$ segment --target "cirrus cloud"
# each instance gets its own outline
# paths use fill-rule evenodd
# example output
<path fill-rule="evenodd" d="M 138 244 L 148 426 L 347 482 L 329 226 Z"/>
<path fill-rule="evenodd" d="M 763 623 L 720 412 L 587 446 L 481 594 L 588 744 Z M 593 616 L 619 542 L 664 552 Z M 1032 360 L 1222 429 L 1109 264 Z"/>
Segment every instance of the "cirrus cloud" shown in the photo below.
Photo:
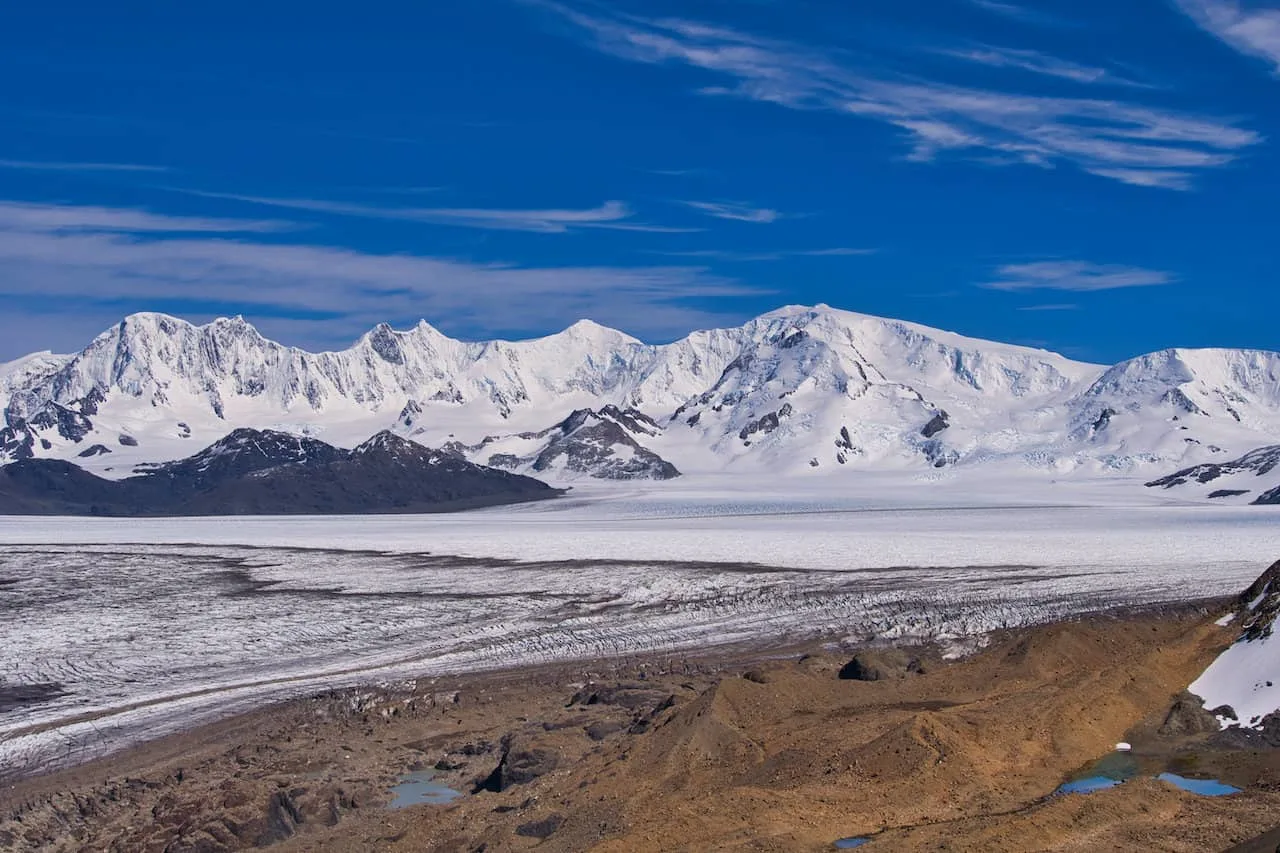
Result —
<path fill-rule="evenodd" d="M 1243 150 L 1260 143 L 1263 137 L 1233 120 L 1144 105 L 1131 100 L 1033 95 L 933 81 L 919 77 L 892 77 L 855 67 L 844 55 L 814 47 L 678 18 L 648 18 L 579 8 L 556 0 L 525 0 L 568 21 L 593 49 L 625 60 L 652 65 L 679 64 L 703 71 L 715 81 L 696 90 L 704 95 L 731 96 L 797 110 L 820 110 L 878 122 L 898 129 L 907 140 L 909 160 L 932 161 L 944 155 L 968 155 L 983 162 L 1051 167 L 1067 163 L 1095 175 L 1135 186 L 1185 189 L 1204 171 L 1232 164 Z M 1034 62 L 1042 71 L 1053 68 L 1064 74 L 1070 66 L 1036 55 Z M 1186 172 L 1184 181 L 1146 177 L 1145 170 Z"/>
<path fill-rule="evenodd" d="M 1131 266 L 1112 264 L 1101 264 L 1077 260 L 1055 260 L 1001 266 L 996 272 L 997 278 L 980 286 L 988 289 L 1006 291 L 1048 290 L 1082 292 L 1102 291 L 1116 289 L 1166 285 L 1174 282 L 1175 278 L 1171 273 Z"/>

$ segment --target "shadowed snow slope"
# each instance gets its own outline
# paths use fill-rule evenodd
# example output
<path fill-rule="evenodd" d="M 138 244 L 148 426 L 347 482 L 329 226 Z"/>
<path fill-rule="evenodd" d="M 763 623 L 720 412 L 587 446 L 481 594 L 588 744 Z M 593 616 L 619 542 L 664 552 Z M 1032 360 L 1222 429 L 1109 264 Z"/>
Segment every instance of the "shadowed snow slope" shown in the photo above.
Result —
<path fill-rule="evenodd" d="M 971 339 L 918 325 L 817 306 L 783 308 L 731 329 L 701 331 L 668 345 L 652 346 L 585 320 L 549 337 L 526 341 L 460 342 L 422 323 L 403 333 L 381 324 L 343 352 L 310 353 L 271 342 L 238 317 L 197 326 L 160 314 L 133 314 L 73 356 L 36 355 L 0 367 L 0 403 L 6 408 L 0 450 L 4 457 L 83 458 L 82 464 L 107 477 L 127 476 L 136 465 L 186 457 L 191 443 L 213 441 L 235 427 L 271 428 L 349 447 L 385 428 L 432 446 L 450 446 L 477 463 L 497 459 L 517 470 L 545 472 L 557 479 L 663 477 L 672 473 L 759 472 L 808 476 L 864 470 L 928 471 L 998 466 L 1057 474 L 1167 473 L 1180 467 L 1231 458 L 1268 443 L 1280 428 L 1280 355 L 1243 350 L 1165 350 L 1106 369 L 1038 350 Z M 593 431 L 566 424 L 585 411 Z M 640 416 L 653 428 L 632 429 Z M 606 413 L 628 413 L 626 424 Z"/>
<path fill-rule="evenodd" d="M 1238 598 L 1233 620 L 1241 623 L 1241 632 L 1236 642 L 1218 657 L 1189 689 L 1204 701 L 1205 707 L 1215 713 L 1224 728 L 1239 726 L 1252 729 L 1262 729 L 1269 739 L 1280 737 L 1280 641 L 1274 634 L 1276 616 L 1280 611 L 1280 561 L 1272 566 Z"/>

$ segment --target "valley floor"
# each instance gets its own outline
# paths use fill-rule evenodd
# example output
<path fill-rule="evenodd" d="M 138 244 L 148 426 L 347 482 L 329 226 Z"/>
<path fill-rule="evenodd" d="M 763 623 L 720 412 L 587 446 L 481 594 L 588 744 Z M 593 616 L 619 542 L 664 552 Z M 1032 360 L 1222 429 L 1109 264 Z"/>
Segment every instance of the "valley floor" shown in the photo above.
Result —
<path fill-rule="evenodd" d="M 586 487 L 554 501 L 446 516 L 152 519 L 0 518 L 0 778 L 52 769 L 273 701 L 377 681 L 753 643 L 803 642 L 818 637 L 964 644 L 990 630 L 1033 625 L 1121 606 L 1167 604 L 1237 593 L 1275 558 L 1272 508 L 1107 504 L 1107 493 L 1065 486 L 1050 506 L 1012 488 L 979 492 L 967 484 L 940 482 L 934 488 L 830 487 L 776 494 L 769 485 L 692 481 L 678 486 Z"/>
<path fill-rule="evenodd" d="M 841 680 L 837 674 L 854 650 L 830 643 L 722 648 L 710 653 L 658 654 L 590 663 L 556 664 L 326 692 L 153 741 L 109 758 L 0 789 L 0 850 L 220 851 L 268 846 L 281 851 L 579 851 L 821 851 L 842 837 L 869 836 L 868 850 L 1098 851 L 1120 850 L 1220 851 L 1273 829 L 1280 811 L 1280 755 L 1273 751 L 1223 750 L 1195 737 L 1157 733 L 1173 698 L 1232 637 L 1213 623 L 1216 607 L 1207 604 L 1109 615 L 996 634 L 989 648 L 958 663 L 941 660 L 935 648 L 910 649 L 914 664 L 881 649 L 868 659 L 884 669 L 882 681 Z M 1067 776 L 1105 754 L 1126 738 L 1145 766 L 1219 778 L 1245 790 L 1223 798 L 1198 797 L 1146 776 L 1097 794 L 1049 796 Z M 465 794 L 449 804 L 390 809 L 391 789 L 405 772 L 434 768 L 437 782 Z"/>

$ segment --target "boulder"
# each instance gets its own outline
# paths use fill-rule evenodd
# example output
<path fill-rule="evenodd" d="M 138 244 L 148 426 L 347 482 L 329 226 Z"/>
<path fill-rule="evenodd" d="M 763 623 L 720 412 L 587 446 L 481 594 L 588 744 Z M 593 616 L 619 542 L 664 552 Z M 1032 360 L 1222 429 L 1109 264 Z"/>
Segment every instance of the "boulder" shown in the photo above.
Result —
<path fill-rule="evenodd" d="M 838 672 L 839 679 L 865 682 L 905 678 L 912 675 L 921 674 L 925 671 L 920 660 L 899 649 L 879 649 L 859 652 Z"/>

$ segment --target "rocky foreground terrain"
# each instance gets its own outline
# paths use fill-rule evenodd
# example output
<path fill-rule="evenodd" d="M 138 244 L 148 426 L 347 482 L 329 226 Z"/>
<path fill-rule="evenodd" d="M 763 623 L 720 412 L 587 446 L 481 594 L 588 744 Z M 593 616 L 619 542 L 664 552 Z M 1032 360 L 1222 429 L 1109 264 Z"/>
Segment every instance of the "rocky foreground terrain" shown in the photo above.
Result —
<path fill-rule="evenodd" d="M 268 847 L 281 851 L 504 851 L 828 850 L 839 837 L 868 836 L 867 850 L 1167 850 L 1171 851 L 1262 850 L 1280 812 L 1280 753 L 1262 743 L 1231 743 L 1204 708 L 1181 692 L 1236 636 L 1213 620 L 1225 607 L 1211 604 L 1160 613 L 1122 614 L 998 635 L 984 651 L 950 663 L 931 649 L 778 648 L 729 650 L 690 658 L 653 658 L 384 685 L 286 704 L 152 743 L 92 764 L 0 788 L 0 850 L 226 851 Z M 1050 796 L 1065 778 L 1109 752 L 1127 739 L 1144 765 L 1221 779 L 1244 790 L 1223 798 L 1197 797 L 1145 775 L 1099 794 Z M 462 796 L 449 804 L 390 809 L 392 786 L 407 771 L 430 770 Z"/>

